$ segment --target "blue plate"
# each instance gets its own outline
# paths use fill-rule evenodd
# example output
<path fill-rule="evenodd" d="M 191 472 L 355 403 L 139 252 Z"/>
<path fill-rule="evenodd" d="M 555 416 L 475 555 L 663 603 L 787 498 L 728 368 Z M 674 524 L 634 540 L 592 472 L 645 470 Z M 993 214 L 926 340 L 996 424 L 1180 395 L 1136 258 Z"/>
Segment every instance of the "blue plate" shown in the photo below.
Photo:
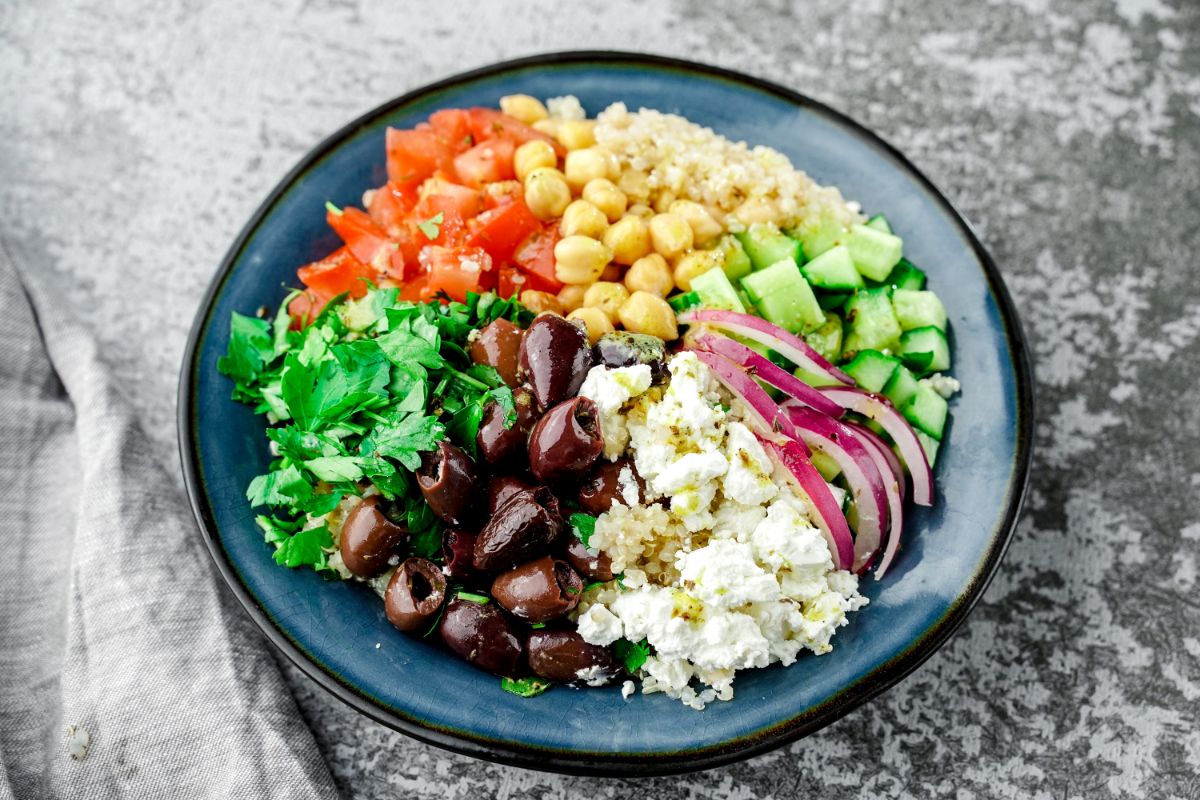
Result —
<path fill-rule="evenodd" d="M 470 755 L 541 769 L 586 774 L 659 774 L 712 767 L 770 749 L 819 729 L 902 679 L 942 644 L 964 619 L 999 565 L 1017 519 L 1029 470 L 1033 409 L 1031 372 L 1016 313 L 991 258 L 945 198 L 901 154 L 847 117 L 785 88 L 735 73 L 671 59 L 616 53 L 565 53 L 507 62 L 449 79 L 405 95 L 361 117 L 316 147 L 271 193 L 227 254 L 199 312 L 183 363 L 179 400 L 179 432 L 185 481 L 203 537 L 229 586 L 270 639 L 311 678 L 363 714 L 424 741 Z M 623 700 L 619 691 L 557 689 L 530 700 L 503 693 L 497 679 L 387 624 L 381 601 L 364 586 L 326 581 L 309 570 L 286 570 L 274 564 L 243 495 L 248 482 L 269 463 L 262 419 L 230 398 L 231 384 L 216 371 L 216 359 L 227 349 L 229 314 L 277 304 L 299 265 L 329 253 L 339 244 L 324 222 L 323 203 L 357 204 L 364 190 L 385 181 L 384 128 L 413 126 L 441 107 L 496 106 L 499 97 L 513 92 L 542 97 L 575 94 L 591 115 L 615 101 L 679 113 L 732 139 L 777 147 L 820 183 L 835 185 L 870 212 L 884 212 L 905 240 L 906 255 L 925 270 L 951 316 L 954 373 L 964 388 L 951 403 L 952 420 L 937 468 L 937 506 L 910 513 L 899 560 L 883 582 L 863 581 L 870 602 L 837 635 L 830 655 L 801 657 L 795 665 L 739 673 L 735 700 L 695 712 L 660 694 Z"/>

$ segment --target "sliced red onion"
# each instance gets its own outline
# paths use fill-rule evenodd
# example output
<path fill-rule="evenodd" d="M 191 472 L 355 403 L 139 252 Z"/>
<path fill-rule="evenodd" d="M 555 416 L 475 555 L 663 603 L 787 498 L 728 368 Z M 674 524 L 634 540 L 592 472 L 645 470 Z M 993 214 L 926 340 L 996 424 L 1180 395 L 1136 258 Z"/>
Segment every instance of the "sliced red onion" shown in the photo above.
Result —
<path fill-rule="evenodd" d="M 903 521 L 903 496 L 905 477 L 899 463 L 891 449 L 873 431 L 851 423 L 846 424 L 854 432 L 875 461 L 878 469 L 884 475 L 890 518 L 890 523 L 887 541 L 882 558 L 874 573 L 877 580 L 883 577 L 893 560 L 900 544 Z"/>
<path fill-rule="evenodd" d="M 694 351 L 697 358 L 703 362 L 729 391 L 744 404 L 755 432 L 763 437 L 780 441 L 794 439 L 796 434 L 793 424 L 766 392 L 751 376 L 731 361 L 714 353 L 703 351 Z"/>
<path fill-rule="evenodd" d="M 854 544 L 853 571 L 861 573 L 871 561 L 882 545 L 884 529 L 889 525 L 890 513 L 884 475 L 890 483 L 894 478 L 885 463 L 883 474 L 865 446 L 851 429 L 837 420 L 793 401 L 788 401 L 781 406 L 795 425 L 798 437 L 811 449 L 822 452 L 834 459 L 842 471 L 858 509 L 858 524 Z"/>
<path fill-rule="evenodd" d="M 694 345 L 704 350 L 723 356 L 741 367 L 753 376 L 762 380 L 793 398 L 825 414 L 838 418 L 842 412 L 841 406 L 789 372 L 775 364 L 758 352 L 726 336 L 707 333 L 695 337 Z"/>
<path fill-rule="evenodd" d="M 914 503 L 924 506 L 933 506 L 933 482 L 931 470 L 920 442 L 908 422 L 886 398 L 852 387 L 831 387 L 819 387 L 820 391 L 847 409 L 864 415 L 880 424 L 896 443 L 903 461 L 912 479 Z"/>
<path fill-rule="evenodd" d="M 766 345 L 797 365 L 811 372 L 825 375 L 842 384 L 853 386 L 854 382 L 852 378 L 834 366 L 801 338 L 759 317 L 743 313 L 712 309 L 687 311 L 677 316 L 679 322 L 690 325 L 703 324 L 722 329 Z"/>
<path fill-rule="evenodd" d="M 784 472 L 794 480 L 795 487 L 807 501 L 817 526 L 825 537 L 836 569 L 849 569 L 854 560 L 854 542 L 847 522 L 828 485 L 813 466 L 800 442 L 793 440 L 778 442 L 759 436 L 767 452 L 785 468 Z"/>

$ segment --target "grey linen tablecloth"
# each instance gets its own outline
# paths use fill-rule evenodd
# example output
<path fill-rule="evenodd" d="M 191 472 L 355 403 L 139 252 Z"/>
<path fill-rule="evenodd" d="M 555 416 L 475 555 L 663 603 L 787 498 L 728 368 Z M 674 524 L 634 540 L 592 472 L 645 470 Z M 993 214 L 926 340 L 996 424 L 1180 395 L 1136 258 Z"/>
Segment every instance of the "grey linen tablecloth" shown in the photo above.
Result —
<path fill-rule="evenodd" d="M 99 356 L 98 345 L 63 309 L 45 278 L 30 275 L 26 285 L 0 251 L 0 502 L 0 540 L 7 550 L 0 567 L 0 798 L 161 797 L 200 798 L 335 797 L 330 775 L 277 670 L 247 618 L 219 588 L 185 502 Z M 74 726 L 73 741 L 90 745 L 79 760 L 67 757 L 64 728 Z"/>
<path fill-rule="evenodd" d="M 125 0 L 0 1 L 0 235 L 35 298 L 36 318 L 6 270 L 0 321 L 0 542 L 0 786 L 21 798 L 289 796 L 329 794 L 324 762 L 344 795 L 359 798 L 718 798 L 1200 798 L 1200 406 L 1194 400 L 1200 380 L 1200 4 L 1191 0 L 752 0 L 725 2 L 615 0 L 578 6 L 556 1 L 366 3 L 359 0 L 223 0 L 170 4 Z M 565 778 L 474 761 L 414 742 L 350 711 L 272 653 L 215 585 L 182 500 L 175 449 L 174 388 L 188 327 L 222 253 L 274 183 L 318 140 L 375 104 L 433 80 L 508 57 L 579 47 L 639 49 L 711 62 L 775 80 L 844 110 L 897 145 L 947 193 L 994 254 L 1023 316 L 1038 374 L 1039 421 L 1030 502 L 1000 572 L 962 630 L 905 682 L 815 736 L 754 760 L 698 775 L 642 781 Z M 68 759 L 64 726 L 89 730 L 92 749 L 84 762 Z"/>

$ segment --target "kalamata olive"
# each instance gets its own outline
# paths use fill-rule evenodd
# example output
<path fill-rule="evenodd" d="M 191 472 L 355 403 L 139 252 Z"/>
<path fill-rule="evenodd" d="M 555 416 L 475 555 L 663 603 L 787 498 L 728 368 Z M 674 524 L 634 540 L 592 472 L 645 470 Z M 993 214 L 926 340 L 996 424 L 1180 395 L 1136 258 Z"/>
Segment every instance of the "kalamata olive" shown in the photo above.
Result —
<path fill-rule="evenodd" d="M 470 457 L 457 446 L 443 439 L 439 442 L 435 451 L 422 454 L 422 464 L 416 475 L 419 488 L 431 510 L 442 520 L 451 525 L 463 525 L 479 517 L 484 505 L 476 466 Z"/>
<path fill-rule="evenodd" d="M 491 586 L 491 594 L 500 605 L 516 616 L 535 624 L 562 616 L 574 609 L 580 599 L 583 589 L 582 578 L 564 561 L 546 556 L 521 565 L 496 577 Z"/>
<path fill-rule="evenodd" d="M 518 373 L 519 357 L 524 330 L 510 321 L 503 319 L 497 319 L 482 328 L 470 344 L 469 353 L 474 363 L 493 366 L 510 389 L 519 386 Z"/>
<path fill-rule="evenodd" d="M 667 376 L 665 345 L 662 340 L 655 336 L 624 331 L 606 333 L 598 340 L 593 349 L 593 359 L 596 364 L 611 367 L 622 367 L 643 364 L 650 365 L 654 384 L 661 383 Z"/>
<path fill-rule="evenodd" d="M 545 553 L 562 533 L 563 525 L 555 496 L 545 486 L 517 492 L 506 500 L 484 526 L 476 541 L 473 561 L 476 569 L 487 572 L 510 568 Z"/>
<path fill-rule="evenodd" d="M 567 683 L 580 682 L 595 686 L 602 685 L 622 674 L 609 648 L 587 643 L 578 632 L 566 630 L 535 630 L 530 635 L 528 643 L 528 660 L 531 670 L 539 676 L 552 681 Z"/>
<path fill-rule="evenodd" d="M 584 510 L 592 514 L 601 514 L 611 509 L 614 500 L 619 503 L 627 505 L 621 491 L 620 476 L 622 471 L 627 469 L 637 487 L 637 504 L 643 504 L 645 499 L 645 484 L 629 459 L 622 458 L 614 461 L 601 460 L 586 477 L 580 485 L 577 496 L 577 501 Z"/>
<path fill-rule="evenodd" d="M 553 407 L 540 419 L 531 432 L 528 445 L 530 469 L 536 479 L 547 482 L 561 482 L 579 478 L 589 470 L 599 457 L 603 449 L 603 443 L 596 405 L 590 398 L 576 396 Z"/>
<path fill-rule="evenodd" d="M 598 551 L 593 555 L 579 538 L 572 536 L 568 536 L 569 541 L 565 553 L 566 558 L 575 570 L 591 581 L 601 581 L 606 582 L 613 579 L 613 575 L 610 557 L 602 551 Z"/>
<path fill-rule="evenodd" d="M 514 494 L 523 490 L 533 491 L 533 485 L 513 475 L 499 475 L 491 478 L 488 487 L 488 504 L 489 516 L 494 516 L 506 500 Z"/>
<path fill-rule="evenodd" d="M 513 676 L 523 651 L 523 643 L 515 626 L 494 603 L 480 603 L 456 597 L 450 600 L 439 624 L 439 633 L 442 640 L 452 651 L 473 665 L 498 675 Z"/>
<path fill-rule="evenodd" d="M 447 579 L 436 564 L 424 558 L 412 557 L 404 561 L 392 576 L 385 592 L 385 610 L 387 618 L 394 626 L 403 631 L 413 631 L 426 627 L 433 619 L 445 600 Z"/>
<path fill-rule="evenodd" d="M 452 527 L 445 530 L 442 537 L 442 552 L 444 560 L 446 573 L 450 579 L 456 582 L 466 582 L 477 574 L 473 565 L 473 554 L 477 534 L 458 528 Z"/>
<path fill-rule="evenodd" d="M 340 552 L 345 565 L 356 577 L 367 578 L 375 577 L 386 571 L 395 562 L 389 563 L 410 535 L 407 527 L 392 522 L 383 512 L 379 505 L 380 497 L 375 495 L 362 500 L 347 516 L 342 527 L 340 537 Z"/>
<path fill-rule="evenodd" d="M 519 363 L 521 377 L 531 386 L 538 408 L 545 410 L 568 398 L 577 394 L 591 365 L 591 352 L 585 330 L 557 314 L 545 313 L 538 316 L 527 330 L 521 343 Z"/>
<path fill-rule="evenodd" d="M 486 405 L 476 440 L 481 455 L 487 463 L 493 465 L 521 458 L 525 455 L 528 435 L 536 420 L 536 415 L 532 393 L 527 388 L 519 387 L 512 391 L 516 417 L 511 426 L 506 427 L 507 413 L 498 401 L 492 400 Z"/>

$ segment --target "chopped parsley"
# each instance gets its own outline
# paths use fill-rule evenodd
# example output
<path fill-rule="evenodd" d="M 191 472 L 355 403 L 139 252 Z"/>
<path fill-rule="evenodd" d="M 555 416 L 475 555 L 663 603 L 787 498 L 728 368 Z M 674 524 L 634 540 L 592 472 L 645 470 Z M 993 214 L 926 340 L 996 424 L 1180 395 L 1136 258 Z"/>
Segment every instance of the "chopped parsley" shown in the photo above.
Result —
<path fill-rule="evenodd" d="M 418 229 L 431 241 L 438 238 L 440 231 L 439 227 L 444 221 L 444 213 L 439 211 L 436 215 L 417 224 Z"/>
<path fill-rule="evenodd" d="M 646 639 L 636 643 L 623 638 L 618 640 L 613 644 L 614 654 L 622 662 L 629 673 L 634 674 L 644 665 L 650 653 L 650 647 Z"/>
<path fill-rule="evenodd" d="M 455 596 L 464 600 L 480 604 L 487 604 L 490 600 L 489 596 L 463 591 L 458 591 Z"/>
<path fill-rule="evenodd" d="M 569 522 L 572 528 L 574 535 L 581 540 L 585 547 L 589 547 L 590 537 L 594 532 L 597 518 L 588 514 L 580 513 L 572 513 L 569 518 Z"/>
<path fill-rule="evenodd" d="M 519 303 L 489 295 L 469 295 L 466 303 L 415 303 L 398 300 L 398 290 L 369 287 L 366 296 L 353 300 L 343 295 L 330 300 L 316 319 L 300 330 L 292 330 L 286 298 L 272 321 L 233 313 L 226 355 L 218 359 L 218 370 L 233 381 L 232 398 L 249 404 L 272 423 L 267 432 L 275 457 L 267 472 L 252 479 L 246 493 L 251 506 L 272 508 L 272 514 L 259 516 L 258 523 L 275 552 L 275 561 L 289 567 L 307 566 L 330 575 L 336 574 L 327 559 L 334 549 L 329 531 L 306 522 L 331 512 L 346 495 L 359 495 L 372 484 L 389 503 L 388 514 L 409 527 L 411 554 L 440 559 L 441 524 L 424 501 L 411 474 L 421 466 L 421 457 L 446 437 L 474 455 L 476 435 L 486 404 L 494 400 L 505 409 L 510 426 L 516 417 L 512 394 L 494 369 L 473 365 L 465 350 L 471 331 L 501 317 L 527 327 L 533 315 Z"/>
<path fill-rule="evenodd" d="M 535 677 L 530 677 L 515 679 L 504 677 L 501 681 L 501 686 L 505 691 L 527 698 L 539 695 L 551 688 L 551 682 Z"/>

